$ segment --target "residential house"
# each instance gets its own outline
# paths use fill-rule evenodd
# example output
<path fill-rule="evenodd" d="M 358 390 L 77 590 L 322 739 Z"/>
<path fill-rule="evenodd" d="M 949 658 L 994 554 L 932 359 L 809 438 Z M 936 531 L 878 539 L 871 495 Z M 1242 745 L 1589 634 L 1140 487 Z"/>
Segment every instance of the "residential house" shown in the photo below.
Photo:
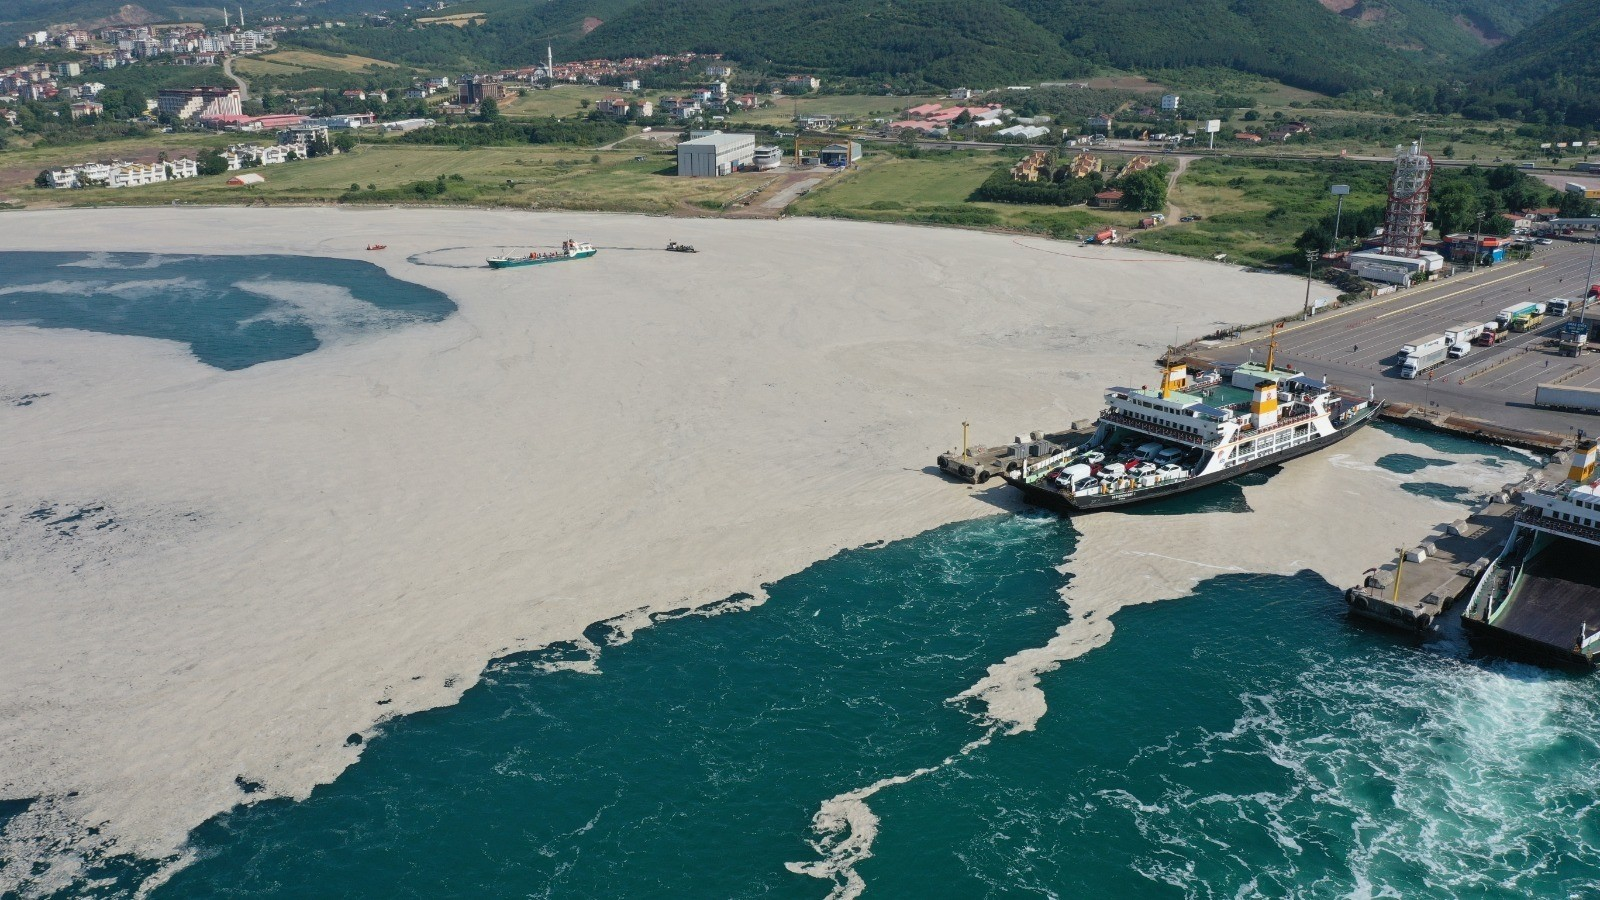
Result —
<path fill-rule="evenodd" d="M 1091 133 L 1109 135 L 1114 127 L 1114 121 L 1112 116 L 1108 114 L 1099 114 L 1089 117 L 1086 121 L 1086 127 Z"/>
<path fill-rule="evenodd" d="M 1091 199 L 1089 205 L 1098 208 L 1116 208 L 1121 205 L 1124 195 L 1120 190 L 1111 189 L 1095 194 Z"/>
<path fill-rule="evenodd" d="M 1258 144 L 1262 141 L 1262 137 L 1258 134 L 1244 131 L 1234 133 L 1233 138 L 1238 141 L 1251 144 Z"/>
<path fill-rule="evenodd" d="M 1050 175 L 1049 164 L 1049 153 L 1045 151 L 1037 151 L 1018 161 L 1011 169 L 1012 178 L 1017 181 L 1030 182 L 1036 182 L 1042 180 L 1049 180 Z"/>
<path fill-rule="evenodd" d="M 1132 158 L 1123 166 L 1117 177 L 1124 177 L 1141 171 L 1145 171 L 1155 165 L 1154 160 L 1148 156 L 1140 155 Z"/>
<path fill-rule="evenodd" d="M 99 102 L 92 100 L 81 100 L 70 104 L 70 117 L 75 120 L 86 117 L 101 115 L 104 111 L 104 106 Z"/>
<path fill-rule="evenodd" d="M 820 89 L 820 80 L 814 76 L 804 75 L 793 75 L 786 78 L 784 82 L 784 92 L 789 93 L 800 93 L 813 92 Z"/>
<path fill-rule="evenodd" d="M 1094 173 L 1102 172 L 1103 160 L 1086 152 L 1080 152 L 1072 161 L 1069 167 L 1069 172 L 1072 178 L 1084 178 Z"/>

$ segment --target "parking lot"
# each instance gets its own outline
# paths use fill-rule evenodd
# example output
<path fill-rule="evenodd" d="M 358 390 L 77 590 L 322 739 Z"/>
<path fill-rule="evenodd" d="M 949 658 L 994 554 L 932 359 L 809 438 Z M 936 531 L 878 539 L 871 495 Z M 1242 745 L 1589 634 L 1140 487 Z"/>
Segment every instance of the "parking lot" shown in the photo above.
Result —
<path fill-rule="evenodd" d="M 1473 347 L 1466 357 L 1446 361 L 1415 381 L 1399 378 L 1400 347 L 1463 325 L 1492 321 L 1500 309 L 1518 302 L 1584 297 L 1594 244 L 1561 240 L 1539 248 L 1533 259 L 1456 276 L 1315 318 L 1309 323 L 1290 322 L 1279 340 L 1278 359 L 1343 387 L 1364 392 L 1369 386 L 1381 398 L 1426 406 L 1435 405 L 1515 427 L 1567 432 L 1579 427 L 1593 432 L 1600 424 L 1596 417 L 1533 408 L 1534 387 L 1541 383 L 1600 387 L 1600 354 L 1588 353 L 1577 359 L 1560 355 L 1547 343 L 1569 318 L 1550 317 L 1534 332 L 1508 335 L 1493 347 Z M 1228 361 L 1265 357 L 1267 339 L 1263 337 L 1209 355 Z M 1326 286 L 1313 286 L 1313 297 L 1327 292 Z M 1596 278 L 1600 280 L 1600 258 L 1596 258 Z M 1590 317 L 1600 317 L 1600 305 Z"/>

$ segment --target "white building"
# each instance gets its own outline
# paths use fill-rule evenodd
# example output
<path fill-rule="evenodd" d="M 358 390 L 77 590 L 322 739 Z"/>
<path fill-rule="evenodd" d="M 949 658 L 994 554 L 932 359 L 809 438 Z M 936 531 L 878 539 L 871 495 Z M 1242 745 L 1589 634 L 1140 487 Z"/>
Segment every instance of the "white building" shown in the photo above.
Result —
<path fill-rule="evenodd" d="M 1426 279 L 1429 274 L 1442 270 L 1444 263 L 1443 256 L 1425 250 L 1416 258 L 1397 256 L 1374 251 L 1365 251 L 1349 254 L 1348 261 L 1350 270 L 1365 280 L 1396 284 L 1408 284 L 1414 279 Z"/>
<path fill-rule="evenodd" d="M 413 118 L 382 123 L 379 127 L 385 132 L 398 133 L 403 133 L 437 125 L 436 120 L 429 118 Z"/>
<path fill-rule="evenodd" d="M 1179 109 L 1181 96 L 1174 94 L 1166 94 L 1161 97 L 1160 103 L 1162 111 L 1173 112 Z"/>
<path fill-rule="evenodd" d="M 692 177 L 714 177 L 726 175 L 753 161 L 756 153 L 755 136 L 747 134 L 727 134 L 716 132 L 707 135 L 682 142 L 677 145 L 678 161 L 678 175 Z"/>
<path fill-rule="evenodd" d="M 1018 124 L 995 132 L 995 136 L 1020 138 L 1026 140 L 1034 140 L 1049 134 L 1050 128 L 1043 126 L 1032 126 Z"/>
<path fill-rule="evenodd" d="M 178 120 L 187 120 L 195 118 L 207 118 L 242 115 L 242 104 L 239 88 L 202 87 L 198 88 L 164 89 L 159 91 L 157 100 L 159 112 Z"/>

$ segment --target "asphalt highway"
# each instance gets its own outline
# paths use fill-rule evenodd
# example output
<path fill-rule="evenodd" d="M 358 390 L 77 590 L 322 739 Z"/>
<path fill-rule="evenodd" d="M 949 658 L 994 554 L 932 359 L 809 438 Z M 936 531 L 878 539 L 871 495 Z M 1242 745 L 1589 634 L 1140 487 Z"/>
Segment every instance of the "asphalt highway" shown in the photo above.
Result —
<path fill-rule="evenodd" d="M 1352 391 L 1365 392 L 1370 388 L 1379 398 L 1448 409 L 1510 426 L 1568 433 L 1578 429 L 1600 433 L 1600 416 L 1539 410 L 1531 406 L 1537 383 L 1560 381 L 1563 385 L 1600 386 L 1600 354 L 1588 353 L 1578 359 L 1562 356 L 1546 344 L 1568 319 L 1551 317 L 1534 332 L 1507 335 L 1505 340 L 1490 348 L 1474 347 L 1465 358 L 1447 361 L 1416 380 L 1399 378 L 1400 346 L 1443 333 L 1454 326 L 1490 322 L 1501 309 L 1518 302 L 1584 297 L 1592 257 L 1595 276 L 1600 281 L 1600 257 L 1591 243 L 1558 240 L 1525 262 L 1504 264 L 1403 291 L 1349 308 L 1287 323 L 1278 341 L 1277 359 Z M 1218 361 L 1264 360 L 1268 340 L 1265 335 L 1239 344 L 1203 352 Z M 1328 285 L 1312 284 L 1312 298 L 1331 293 Z M 1591 317 L 1600 317 L 1599 305 Z"/>

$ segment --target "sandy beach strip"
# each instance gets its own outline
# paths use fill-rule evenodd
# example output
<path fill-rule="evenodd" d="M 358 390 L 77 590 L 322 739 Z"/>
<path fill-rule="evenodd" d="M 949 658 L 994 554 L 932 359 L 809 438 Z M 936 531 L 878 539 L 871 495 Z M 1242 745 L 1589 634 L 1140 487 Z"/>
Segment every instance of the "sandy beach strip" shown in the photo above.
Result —
<path fill-rule="evenodd" d="M 217 254 L 290 253 L 362 259 L 448 294 L 461 309 L 444 321 L 364 336 L 339 331 L 339 297 L 289 293 L 330 342 L 313 354 L 227 373 L 198 364 L 180 344 L 83 332 L 0 326 L 0 396 L 47 395 L 27 406 L 0 405 L 0 798 L 43 798 L 0 835 L 1 893 L 35 860 L 49 864 L 35 888 L 75 878 L 78 860 L 104 852 L 172 857 L 195 825 L 237 804 L 273 796 L 301 798 L 360 757 L 348 740 L 390 717 L 455 701 L 492 657 L 579 636 L 587 625 L 643 608 L 673 609 L 751 593 L 842 548 L 910 536 L 943 523 L 995 513 L 1005 488 L 976 491 L 928 474 L 934 455 L 958 442 L 963 419 L 983 441 L 1094 415 L 1106 384 L 1150 382 L 1151 362 L 1171 339 L 1299 310 L 1304 281 L 1149 254 L 974 232 L 801 219 L 771 222 L 470 211 L 164 208 L 7 213 L 9 249 Z M 507 272 L 473 266 L 501 247 L 550 247 L 572 237 L 603 248 L 594 260 Z M 43 504 L 102 504 L 121 527 L 65 541 L 25 515 Z M 669 238 L 699 246 L 694 256 L 660 252 Z"/>

